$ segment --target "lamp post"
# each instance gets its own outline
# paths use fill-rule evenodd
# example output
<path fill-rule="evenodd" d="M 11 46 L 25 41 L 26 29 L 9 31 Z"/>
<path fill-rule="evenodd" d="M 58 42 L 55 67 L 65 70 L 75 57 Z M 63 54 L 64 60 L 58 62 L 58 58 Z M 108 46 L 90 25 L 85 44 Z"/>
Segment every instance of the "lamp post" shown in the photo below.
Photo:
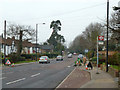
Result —
<path fill-rule="evenodd" d="M 107 46 L 106 53 L 106 72 L 108 72 L 108 32 L 109 20 L 109 0 L 107 0 L 107 41 L 106 48 Z"/>
<path fill-rule="evenodd" d="M 38 28 L 38 24 L 46 24 L 44 23 L 37 23 L 36 26 L 36 62 L 37 60 L 37 49 L 38 45 L 37 47 L 37 42 L 38 36 L 37 38 Z"/>

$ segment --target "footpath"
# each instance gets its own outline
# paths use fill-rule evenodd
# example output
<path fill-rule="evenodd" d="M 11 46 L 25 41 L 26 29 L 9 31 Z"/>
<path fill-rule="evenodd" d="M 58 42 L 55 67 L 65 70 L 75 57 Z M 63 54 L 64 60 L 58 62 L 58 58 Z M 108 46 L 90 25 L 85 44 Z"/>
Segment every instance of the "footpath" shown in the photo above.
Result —
<path fill-rule="evenodd" d="M 111 90 L 111 89 L 114 90 L 118 90 L 118 84 L 116 80 L 108 73 L 104 71 L 100 70 L 98 70 L 99 74 L 96 74 L 97 70 L 97 68 L 93 68 L 92 70 L 85 70 L 85 66 L 77 66 L 63 81 L 59 84 L 60 85 L 55 88 L 59 90 L 61 88 L 109 88 Z"/>

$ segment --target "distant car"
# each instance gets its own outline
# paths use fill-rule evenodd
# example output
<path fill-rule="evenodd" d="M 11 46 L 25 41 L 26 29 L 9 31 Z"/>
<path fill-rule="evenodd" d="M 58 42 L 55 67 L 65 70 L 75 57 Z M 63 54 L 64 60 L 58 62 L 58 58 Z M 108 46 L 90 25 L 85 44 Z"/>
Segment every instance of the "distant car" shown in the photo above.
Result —
<path fill-rule="evenodd" d="M 73 54 L 76 55 L 78 54 L 74 52 Z"/>
<path fill-rule="evenodd" d="M 78 58 L 83 58 L 83 56 L 84 55 L 80 54 L 79 53 Z"/>
<path fill-rule="evenodd" d="M 39 63 L 50 63 L 50 61 L 48 57 L 49 56 L 41 56 L 39 59 Z"/>
<path fill-rule="evenodd" d="M 68 58 L 72 58 L 72 54 L 70 54 L 72 53 L 68 54 Z"/>
<path fill-rule="evenodd" d="M 60 55 L 58 55 L 56 59 L 56 61 L 63 61 L 63 57 Z"/>

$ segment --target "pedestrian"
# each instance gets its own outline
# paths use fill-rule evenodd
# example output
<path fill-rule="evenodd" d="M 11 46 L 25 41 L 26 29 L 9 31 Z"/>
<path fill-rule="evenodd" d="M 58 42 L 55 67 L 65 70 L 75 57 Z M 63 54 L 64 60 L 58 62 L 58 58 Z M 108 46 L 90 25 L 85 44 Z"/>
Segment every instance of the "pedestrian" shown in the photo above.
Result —
<path fill-rule="evenodd" d="M 93 67 L 90 61 L 87 66 L 88 67 L 92 68 L 91 69 L 91 71 Z"/>

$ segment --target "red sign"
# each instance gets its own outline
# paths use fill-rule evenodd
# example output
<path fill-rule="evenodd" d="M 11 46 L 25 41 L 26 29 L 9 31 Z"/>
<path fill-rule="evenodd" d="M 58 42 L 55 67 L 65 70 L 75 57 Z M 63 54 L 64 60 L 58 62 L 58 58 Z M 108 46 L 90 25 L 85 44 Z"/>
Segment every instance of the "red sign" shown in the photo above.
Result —
<path fill-rule="evenodd" d="M 101 41 L 105 40 L 104 39 L 104 36 L 98 36 L 98 40 Z"/>
<path fill-rule="evenodd" d="M 5 64 L 8 65 L 12 64 L 11 63 L 8 59 Z"/>

